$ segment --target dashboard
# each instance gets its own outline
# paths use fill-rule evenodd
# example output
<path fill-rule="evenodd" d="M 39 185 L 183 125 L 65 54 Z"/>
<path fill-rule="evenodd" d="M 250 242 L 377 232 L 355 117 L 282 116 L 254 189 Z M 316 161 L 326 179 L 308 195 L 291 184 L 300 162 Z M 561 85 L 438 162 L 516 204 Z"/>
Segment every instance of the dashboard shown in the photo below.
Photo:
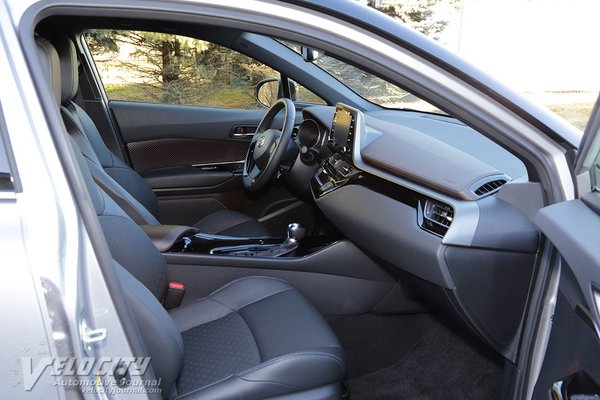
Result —
<path fill-rule="evenodd" d="M 298 137 L 304 156 L 309 153 L 318 166 L 310 179 L 311 194 L 320 210 L 343 234 L 368 253 L 396 269 L 399 275 L 417 283 L 437 302 L 451 310 L 508 359 L 516 357 L 517 334 L 525 308 L 529 287 L 536 264 L 540 235 L 529 217 L 544 202 L 540 185 L 529 181 L 525 165 L 516 157 L 478 132 L 450 117 L 410 111 L 387 110 L 365 113 L 343 104 L 332 107 L 320 106 L 303 109 L 304 120 L 299 128 Z"/>

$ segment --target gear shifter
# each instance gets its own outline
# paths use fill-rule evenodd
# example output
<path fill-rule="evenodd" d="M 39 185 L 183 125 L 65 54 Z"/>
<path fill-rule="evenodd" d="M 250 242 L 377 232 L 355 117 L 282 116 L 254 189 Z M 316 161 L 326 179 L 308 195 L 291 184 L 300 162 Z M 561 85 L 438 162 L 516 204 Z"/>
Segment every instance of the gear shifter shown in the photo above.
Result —
<path fill-rule="evenodd" d="M 302 239 L 303 239 L 306 233 L 306 228 L 302 225 L 298 223 L 290 223 L 287 228 L 287 236 L 286 243 L 292 244 L 293 243 L 297 243 Z"/>
<path fill-rule="evenodd" d="M 278 257 L 288 255 L 293 255 L 300 246 L 300 241 L 305 237 L 306 229 L 303 225 L 296 223 L 290 223 L 287 228 L 287 237 L 281 244 L 257 244 L 219 247 L 210 250 L 210 254 L 218 254 L 244 256 L 273 257 Z"/>

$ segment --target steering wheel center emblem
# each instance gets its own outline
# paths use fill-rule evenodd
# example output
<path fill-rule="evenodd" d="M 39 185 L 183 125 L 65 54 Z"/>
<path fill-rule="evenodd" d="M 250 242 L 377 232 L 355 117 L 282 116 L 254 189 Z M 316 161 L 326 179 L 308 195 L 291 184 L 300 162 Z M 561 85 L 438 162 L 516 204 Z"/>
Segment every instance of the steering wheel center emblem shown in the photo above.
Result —
<path fill-rule="evenodd" d="M 265 141 L 266 140 L 264 136 L 262 136 L 258 139 L 257 146 L 259 148 L 260 148 L 264 145 Z"/>

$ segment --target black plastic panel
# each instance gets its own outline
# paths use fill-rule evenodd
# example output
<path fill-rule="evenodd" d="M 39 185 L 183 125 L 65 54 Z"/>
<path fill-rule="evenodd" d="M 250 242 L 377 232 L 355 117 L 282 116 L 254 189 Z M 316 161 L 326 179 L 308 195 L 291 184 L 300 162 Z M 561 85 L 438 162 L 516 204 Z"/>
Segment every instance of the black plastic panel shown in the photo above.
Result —
<path fill-rule="evenodd" d="M 453 288 L 454 284 L 445 264 L 443 253 L 445 247 L 441 242 L 441 238 L 427 232 L 420 228 L 417 222 L 417 212 L 415 208 L 359 185 L 347 185 L 333 191 L 317 200 L 318 206 L 337 228 L 355 243 L 393 265 L 428 281 L 447 288 Z"/>
<path fill-rule="evenodd" d="M 526 214 L 511 204 L 494 196 L 491 196 L 478 201 L 479 211 L 479 222 L 471 245 L 475 247 L 532 253 L 536 252 L 540 239 L 539 231 Z"/>
<path fill-rule="evenodd" d="M 578 376 L 588 376 L 591 382 L 588 380 L 587 385 L 578 385 L 588 387 L 578 388 L 577 393 L 572 392 L 569 394 L 580 394 L 595 395 L 599 394 L 594 389 L 600 382 L 600 364 L 599 360 L 600 348 L 600 342 L 595 332 L 579 314 L 576 308 L 582 303 L 577 303 L 577 295 L 573 296 L 563 286 L 563 279 L 574 279 L 563 274 L 553 320 L 553 325 L 542 369 L 535 388 L 533 399 L 549 399 L 552 385 L 556 382 L 563 381 L 568 383 Z M 597 397 L 580 397 L 593 399 Z M 563 397 L 572 399 L 576 397 Z"/>
<path fill-rule="evenodd" d="M 536 261 L 540 233 L 528 216 L 512 204 L 491 196 L 477 202 L 480 211 L 478 224 L 470 247 L 448 247 L 442 243 L 442 238 L 422 229 L 419 219 L 418 204 L 427 200 L 426 196 L 362 173 L 351 180 L 322 193 L 316 202 L 322 211 L 340 231 L 359 246 L 401 270 L 444 289 L 441 296 L 448 309 L 455 314 L 504 357 L 512 361 L 516 359 L 520 332 Z"/>
<path fill-rule="evenodd" d="M 183 188 L 197 187 L 202 188 L 209 188 L 222 185 L 234 177 L 233 172 L 223 169 L 218 169 L 204 170 L 200 168 L 189 166 L 182 166 L 178 167 L 168 167 L 150 170 L 141 174 L 147 183 L 154 189 Z"/>
<path fill-rule="evenodd" d="M 521 325 L 526 305 L 535 262 L 536 254 L 517 253 L 454 247 L 448 247 L 445 252 L 445 257 L 449 271 L 456 285 L 456 289 L 449 293 L 465 321 L 481 334 L 491 345 L 507 358 L 514 361 L 516 354 Z"/>
<path fill-rule="evenodd" d="M 319 309 L 324 315 L 349 315 L 369 312 L 381 303 L 395 286 L 396 280 L 380 267 L 378 263 L 347 240 L 342 240 L 307 256 L 271 259 L 256 257 L 214 256 L 199 254 L 164 254 L 168 265 L 170 279 L 187 284 L 184 304 L 207 295 L 232 280 L 246 276 L 262 275 L 278 277 L 287 281 L 302 291 Z M 385 305 L 385 312 L 419 312 L 423 306 L 406 297 L 394 292 L 395 307 L 389 304 Z"/>

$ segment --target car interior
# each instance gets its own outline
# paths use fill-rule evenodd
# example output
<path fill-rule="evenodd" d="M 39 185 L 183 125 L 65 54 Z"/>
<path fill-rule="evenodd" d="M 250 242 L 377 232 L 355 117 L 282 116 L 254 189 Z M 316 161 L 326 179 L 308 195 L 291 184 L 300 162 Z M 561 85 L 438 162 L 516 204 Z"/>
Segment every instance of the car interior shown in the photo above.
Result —
<path fill-rule="evenodd" d="M 38 56 L 84 177 L 122 285 L 156 377 L 161 379 L 162 396 L 195 399 L 293 399 L 500 398 L 508 372 L 516 362 L 523 323 L 539 256 L 540 234 L 529 218 L 544 202 L 542 189 L 529 176 L 531 170 L 521 159 L 451 115 L 406 109 L 384 108 L 362 97 L 279 39 L 230 27 L 153 20 L 57 16 L 47 17 L 36 26 L 35 39 Z M 109 99 L 85 35 L 92 29 L 143 31 L 175 34 L 211 42 L 251 57 L 279 72 L 280 96 L 267 107 L 239 109 Z M 294 99 L 289 89 L 291 80 L 321 98 L 322 104 Z"/>

